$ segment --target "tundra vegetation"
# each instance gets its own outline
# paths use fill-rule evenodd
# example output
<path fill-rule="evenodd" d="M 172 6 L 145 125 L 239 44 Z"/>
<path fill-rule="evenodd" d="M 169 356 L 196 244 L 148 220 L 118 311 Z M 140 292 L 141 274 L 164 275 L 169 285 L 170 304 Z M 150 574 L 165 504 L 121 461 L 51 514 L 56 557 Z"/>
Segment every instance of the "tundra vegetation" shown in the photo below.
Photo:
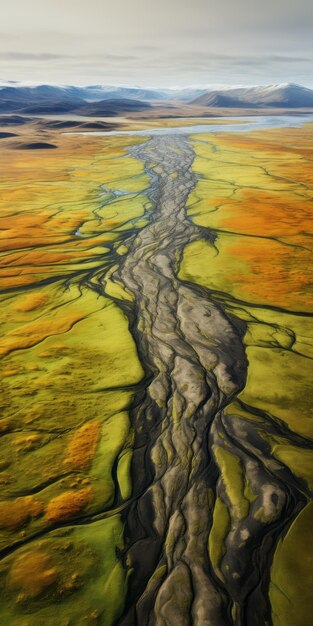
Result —
<path fill-rule="evenodd" d="M 312 539 L 312 419 L 309 414 L 309 375 L 313 349 L 309 261 L 312 194 L 312 126 L 257 132 L 148 137 L 120 136 L 74 136 L 57 130 L 38 132 L 31 123 L 23 128 L 23 136 L 3 137 L 0 158 L 1 215 L 0 220 L 1 400 L 0 621 L 7 626 L 115 626 L 304 626 L 312 611 L 312 561 L 307 551 Z M 55 145 L 55 150 L 25 148 L 25 140 Z"/>

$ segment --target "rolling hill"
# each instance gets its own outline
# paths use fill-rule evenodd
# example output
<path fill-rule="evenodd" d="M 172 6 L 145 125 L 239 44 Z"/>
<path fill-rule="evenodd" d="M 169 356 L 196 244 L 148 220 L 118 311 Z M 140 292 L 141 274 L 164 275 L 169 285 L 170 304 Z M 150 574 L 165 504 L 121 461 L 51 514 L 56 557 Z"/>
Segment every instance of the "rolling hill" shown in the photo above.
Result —
<path fill-rule="evenodd" d="M 31 86 L 20 83 L 5 83 L 0 82 L 0 114 L 27 115 L 56 115 L 73 113 L 77 115 L 105 117 L 149 110 L 153 107 L 164 107 L 181 107 L 186 105 L 188 109 L 187 114 L 191 114 L 190 106 L 201 107 L 238 109 L 243 108 L 282 109 L 293 108 L 313 108 L 313 90 L 299 85 L 289 83 L 265 86 L 227 88 L 206 90 L 195 88 L 169 89 L 145 89 L 134 87 L 115 87 L 103 85 L 80 86 L 66 85 L 35 85 Z"/>
<path fill-rule="evenodd" d="M 18 84 L 14 86 L 0 86 L 0 113 L 28 114 L 29 115 L 74 113 L 79 115 L 92 116 L 112 116 L 133 111 L 140 111 L 149 108 L 151 105 L 135 98 L 127 98 L 120 96 L 115 98 L 96 100 L 85 99 L 81 96 L 86 96 L 90 95 L 87 88 L 68 86 L 41 85 L 29 87 L 21 86 Z"/>
<path fill-rule="evenodd" d="M 243 107 L 302 108 L 308 108 L 313 107 L 313 90 L 296 84 L 286 83 L 276 85 L 236 88 L 232 88 L 221 90 L 208 91 L 190 102 L 193 104 L 212 107 Z"/>

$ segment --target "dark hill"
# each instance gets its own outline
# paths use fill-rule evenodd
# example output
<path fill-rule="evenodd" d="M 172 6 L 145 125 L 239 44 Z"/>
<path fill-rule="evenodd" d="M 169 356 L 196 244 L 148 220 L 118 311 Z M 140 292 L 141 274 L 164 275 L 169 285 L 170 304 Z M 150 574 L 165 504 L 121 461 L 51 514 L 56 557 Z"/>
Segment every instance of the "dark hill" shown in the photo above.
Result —
<path fill-rule="evenodd" d="M 55 149 L 58 147 L 54 144 L 52 144 L 45 142 L 32 142 L 28 143 L 21 144 L 16 148 L 23 150 L 29 150 L 48 149 Z"/>
<path fill-rule="evenodd" d="M 0 139 L 8 138 L 13 137 L 19 136 L 15 133 L 7 132 L 0 132 Z"/>
<path fill-rule="evenodd" d="M 149 103 L 138 100 L 124 99 L 110 99 L 100 101 L 91 103 L 87 103 L 81 106 L 74 111 L 77 115 L 92 116 L 101 116 L 105 117 L 114 116 L 131 112 L 142 111 L 152 108 Z"/>

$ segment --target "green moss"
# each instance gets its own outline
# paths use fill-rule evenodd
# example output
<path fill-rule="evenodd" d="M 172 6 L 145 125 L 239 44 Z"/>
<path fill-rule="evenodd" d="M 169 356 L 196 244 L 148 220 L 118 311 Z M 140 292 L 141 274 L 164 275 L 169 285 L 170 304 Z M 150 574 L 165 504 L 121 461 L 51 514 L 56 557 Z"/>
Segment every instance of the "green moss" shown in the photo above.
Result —
<path fill-rule="evenodd" d="M 246 387 L 239 397 L 246 403 L 273 414 L 286 422 L 291 429 L 305 436 L 311 436 L 313 432 L 312 428 L 309 378 L 308 362 L 300 356 L 281 349 L 276 349 L 253 347 L 248 347 L 247 354 L 249 365 Z"/>
<path fill-rule="evenodd" d="M 0 313 L 4 338 L 0 348 L 5 356 L 1 363 L 1 407 L 3 414 L 0 427 L 5 435 L 0 438 L 0 476 L 2 492 L 0 546 L 4 549 L 24 541 L 31 569 L 31 557 L 38 550 L 48 549 L 51 564 L 37 583 L 44 592 L 30 602 L 26 596 L 33 594 L 31 582 L 39 573 L 24 571 L 19 563 L 16 587 L 11 588 L 7 577 L 14 559 L 23 553 L 23 549 L 16 549 L 10 558 L 1 562 L 0 572 L 2 587 L 0 622 L 8 626 L 88 626 L 94 623 L 109 626 L 117 621 L 124 602 L 127 575 L 117 555 L 123 546 L 121 519 L 108 510 L 118 489 L 125 500 L 131 495 L 130 467 L 133 441 L 130 431 L 128 412 L 143 372 L 125 314 L 112 301 L 85 287 L 84 276 L 92 269 L 90 279 L 96 287 L 99 276 L 96 270 L 101 267 L 101 274 L 113 265 L 116 258 L 109 243 L 122 254 L 128 253 L 123 245 L 124 235 L 115 229 L 132 228 L 135 221 L 138 229 L 150 204 L 144 193 L 150 182 L 140 161 L 126 155 L 126 146 L 144 141 L 137 138 L 84 140 L 75 157 L 71 148 L 73 139 L 63 138 L 71 146 L 56 158 L 27 160 L 26 179 L 18 183 L 10 243 L 17 246 L 9 253 L 13 268 L 9 287 L 28 285 L 27 292 L 12 292 L 0 302 Z M 59 532 L 51 532 L 51 523 L 62 524 L 62 514 L 70 522 L 81 518 L 87 523 Z M 112 280 L 108 274 L 108 296 L 131 300 L 120 284 Z M 13 180 L 8 171 L 6 208 L 11 217 Z M 59 281 L 33 289 L 32 285 L 55 276 Z M 105 510 L 112 517 L 95 523 L 92 517 Z M 74 549 L 70 554 L 61 546 L 69 543 L 69 535 Z M 38 555 L 33 560 L 43 566 L 47 557 Z M 125 192 L 114 199 L 111 190 Z M 38 534 L 43 537 L 39 543 L 34 537 Z"/>
<path fill-rule="evenodd" d="M 180 267 L 179 278 L 183 280 L 188 280 L 212 289 L 226 291 L 231 290 L 232 286 L 231 280 L 226 278 L 224 265 L 218 259 L 216 249 L 208 242 L 204 240 L 198 240 L 187 245 L 184 250 L 183 260 Z"/>
<path fill-rule="evenodd" d="M 135 197 L 131 196 L 124 196 L 123 199 L 116 200 L 104 208 L 101 213 L 105 221 L 103 225 L 107 224 L 112 227 L 119 227 L 131 220 L 142 217 L 148 204 L 147 197 L 144 195 L 140 195 Z"/>
<path fill-rule="evenodd" d="M 123 412 L 112 416 L 105 421 L 102 427 L 101 437 L 96 456 L 89 476 L 95 481 L 98 486 L 98 496 L 102 506 L 109 507 L 113 502 L 116 487 L 113 480 L 112 471 L 113 465 L 124 447 L 129 435 L 130 429 L 129 417 L 127 412 Z M 126 458 L 126 463 L 123 467 L 123 461 L 118 476 L 118 480 L 122 495 L 128 493 L 131 488 L 129 481 L 129 465 Z"/>
<path fill-rule="evenodd" d="M 20 624 L 31 626 L 58 626 L 69 623 L 78 624 L 91 624 L 96 623 L 103 626 L 113 626 L 123 610 L 127 579 L 127 575 L 117 555 L 117 551 L 123 549 L 123 528 L 119 515 L 85 526 L 70 527 L 64 531 L 54 531 L 43 539 L 34 541 L 31 546 L 31 552 L 28 546 L 19 550 L 2 561 L 0 567 L 1 593 L 1 620 L 7 626 L 16 626 Z M 42 579 L 53 574 L 55 582 L 43 592 L 35 592 L 30 584 L 29 570 L 22 571 L 22 559 L 24 554 L 27 565 L 27 554 L 34 555 L 38 552 L 45 555 L 47 562 L 46 569 L 42 571 Z M 39 571 L 32 571 L 32 577 L 39 577 Z"/>
<path fill-rule="evenodd" d="M 304 509 L 293 523 L 285 537 L 279 541 L 274 557 L 271 571 L 270 594 L 273 622 L 274 626 L 303 626 L 310 623 L 313 611 L 313 596 L 312 592 L 313 580 L 313 559 L 311 547 L 313 542 L 313 502 Z"/>
<path fill-rule="evenodd" d="M 149 221 L 146 217 L 142 217 L 140 218 L 132 221 L 121 226 L 117 229 L 119 232 L 123 232 L 128 230 L 130 228 L 134 230 L 144 229 L 143 228 L 148 225 Z"/>
<path fill-rule="evenodd" d="M 234 400 L 233 402 L 226 407 L 225 406 L 224 413 L 226 415 L 234 415 L 242 417 L 250 421 L 262 423 L 262 418 L 256 416 L 247 410 L 246 410 L 242 407 L 238 401 Z"/>
<path fill-rule="evenodd" d="M 254 493 L 250 483 L 246 478 L 245 482 L 244 491 L 244 497 L 251 503 L 252 503 L 257 499 L 257 495 Z"/>
<path fill-rule="evenodd" d="M 217 497 L 215 504 L 213 515 L 213 522 L 209 537 L 209 554 L 212 566 L 221 579 L 222 575 L 219 568 L 224 554 L 225 554 L 225 540 L 229 531 L 231 522 L 229 513 L 227 507 L 221 499 Z"/>
<path fill-rule="evenodd" d="M 227 496 L 230 502 L 232 515 L 238 519 L 242 519 L 246 517 L 249 511 L 249 500 L 244 496 L 245 485 L 241 463 L 240 459 L 229 451 L 219 446 L 214 446 L 214 455 L 218 466 L 220 470 L 222 479 L 224 484 Z"/>
<path fill-rule="evenodd" d="M 122 244 L 116 249 L 116 251 L 117 253 L 122 256 L 128 253 L 128 247 L 126 245 Z"/>
<path fill-rule="evenodd" d="M 244 344 L 247 346 L 265 346 L 272 347 L 273 345 L 287 350 L 292 344 L 293 340 L 292 334 L 282 327 L 276 327 L 271 325 L 254 322 L 249 322 L 246 334 L 244 338 Z"/>
<path fill-rule="evenodd" d="M 3 425 L 10 430 L 5 437 L 0 439 L 0 452 L 5 463 L 1 477 L 3 498 L 7 500 L 18 494 L 27 494 L 34 489 L 38 492 L 39 505 L 45 510 L 51 500 L 61 496 L 63 492 L 91 488 L 90 499 L 84 510 L 84 515 L 96 513 L 112 503 L 117 486 L 113 482 L 112 467 L 125 445 L 129 447 L 129 430 L 128 409 L 135 393 L 122 388 L 140 381 L 143 373 L 134 342 L 128 328 L 128 320 L 122 311 L 113 303 L 88 290 L 80 290 L 73 285 L 66 293 L 51 285 L 40 311 L 20 312 L 8 323 L 14 331 L 18 328 L 15 340 L 28 339 L 33 342 L 32 327 L 37 335 L 33 347 L 11 353 L 3 362 L 7 376 L 3 397 L 5 419 L 10 414 L 10 421 Z M 67 446 L 82 425 L 95 420 L 101 425 L 101 435 L 96 453 L 85 468 L 72 468 L 67 465 Z M 26 516 L 21 529 L 26 540 L 38 532 L 42 532 L 49 524 L 44 512 L 40 516 Z M 125 456 L 120 487 L 124 496 L 132 490 Z M 0 546 L 5 547 L 16 542 L 16 533 L 5 529 L 0 532 Z M 70 327 L 66 323 L 74 316 L 79 320 Z M 31 318 L 25 328 L 22 323 L 27 317 Z"/>
<path fill-rule="evenodd" d="M 131 449 L 126 449 L 120 454 L 118 463 L 117 472 L 117 477 L 120 490 L 122 498 L 126 500 L 131 497 L 132 488 L 131 479 L 131 466 L 132 458 L 133 454 Z"/>
<path fill-rule="evenodd" d="M 313 451 L 311 450 L 289 445 L 275 445 L 273 448 L 273 455 L 289 467 L 293 473 L 306 481 L 310 489 L 313 491 Z"/>
<path fill-rule="evenodd" d="M 107 295 L 115 299 L 130 301 L 134 301 L 134 298 L 119 281 L 115 279 L 110 278 L 118 266 L 114 265 L 105 276 L 105 291 Z"/>

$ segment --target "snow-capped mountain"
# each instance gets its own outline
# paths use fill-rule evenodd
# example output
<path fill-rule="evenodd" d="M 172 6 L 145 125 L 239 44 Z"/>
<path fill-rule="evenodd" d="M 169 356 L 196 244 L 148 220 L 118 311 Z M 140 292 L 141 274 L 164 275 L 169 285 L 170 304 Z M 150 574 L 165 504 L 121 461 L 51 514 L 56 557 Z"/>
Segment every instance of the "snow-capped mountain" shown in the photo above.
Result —
<path fill-rule="evenodd" d="M 232 88 L 220 90 L 208 90 L 203 94 L 192 101 L 193 104 L 202 105 L 210 107 L 268 107 L 291 108 L 306 108 L 313 107 L 313 90 L 296 84 L 286 83 L 263 86 Z"/>

